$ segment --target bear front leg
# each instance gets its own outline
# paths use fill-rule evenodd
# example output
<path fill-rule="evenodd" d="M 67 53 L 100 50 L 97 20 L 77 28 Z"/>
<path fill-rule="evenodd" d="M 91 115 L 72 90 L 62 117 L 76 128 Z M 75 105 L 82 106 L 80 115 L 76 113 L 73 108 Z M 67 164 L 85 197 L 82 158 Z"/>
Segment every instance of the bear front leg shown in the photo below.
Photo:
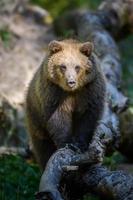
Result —
<path fill-rule="evenodd" d="M 78 146 L 81 151 L 83 152 L 87 151 L 90 143 L 94 134 L 97 124 L 97 116 L 90 112 L 90 110 L 88 110 L 83 114 L 81 115 L 77 113 L 74 116 L 74 136 L 75 144 L 76 142 Z"/>
<path fill-rule="evenodd" d="M 71 160 L 71 156 L 73 151 L 68 148 L 68 145 L 66 145 L 72 136 L 71 134 L 72 130 L 72 122 L 71 117 L 68 113 L 57 109 L 52 115 L 48 121 L 47 120 L 46 128 L 50 138 L 55 145 L 58 150 L 52 155 L 47 164 L 42 176 L 40 183 L 39 189 L 39 193 L 36 194 L 36 200 L 40 199 L 41 200 L 45 199 L 56 200 L 63 200 L 58 189 L 63 170 L 62 167 L 64 165 L 69 165 L 69 164 Z"/>
<path fill-rule="evenodd" d="M 72 159 L 71 165 L 76 165 L 81 167 L 85 165 L 90 165 L 101 162 L 101 147 L 96 139 L 96 137 L 94 137 L 96 128 L 97 126 L 97 119 L 98 115 L 95 115 L 87 110 L 84 114 L 80 115 L 77 112 L 74 116 L 74 127 L 73 140 L 73 144 L 78 147 L 79 151 L 79 154 Z M 99 149 L 98 147 L 94 145 L 98 145 Z M 92 139 L 93 138 L 95 139 Z"/>

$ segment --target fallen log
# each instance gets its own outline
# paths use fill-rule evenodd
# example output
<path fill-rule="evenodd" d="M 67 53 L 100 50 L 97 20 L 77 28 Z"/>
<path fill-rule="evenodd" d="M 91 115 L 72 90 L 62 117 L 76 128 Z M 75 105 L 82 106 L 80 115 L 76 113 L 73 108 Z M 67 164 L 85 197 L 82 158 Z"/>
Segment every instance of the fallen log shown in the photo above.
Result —
<path fill-rule="evenodd" d="M 127 108 L 128 102 L 128 98 L 121 93 L 120 89 L 122 69 L 119 51 L 116 43 L 113 37 L 117 39 L 124 27 L 128 25 L 130 32 L 132 32 L 132 24 L 130 20 L 132 15 L 130 11 L 133 5 L 132 1 L 117 0 L 117 1 L 104 1 L 96 12 L 88 11 L 83 13 L 78 11 L 69 13 L 56 21 L 56 28 L 63 30 L 66 29 L 73 29 L 75 34 L 81 39 L 86 41 L 87 40 L 93 41 L 96 52 L 100 60 L 100 64 L 107 81 L 107 94 L 106 107 L 102 119 L 99 124 L 87 152 L 83 154 L 75 147 L 70 145 L 56 151 L 55 153 L 50 159 L 43 174 L 40 184 L 39 192 L 36 196 L 36 199 L 54 199 L 62 200 L 62 197 L 59 191 L 59 186 L 64 173 L 63 170 L 67 170 L 68 175 L 71 168 L 70 165 L 73 165 L 75 169 L 80 175 L 80 182 L 86 185 L 86 190 L 96 192 L 101 196 L 105 196 L 109 199 L 123 200 L 133 199 L 133 176 L 127 174 L 123 172 L 115 171 L 117 172 L 111 172 L 105 168 L 98 165 L 102 162 L 102 161 L 105 154 L 113 152 L 117 148 L 119 147 L 120 139 L 121 135 L 119 129 L 119 119 L 118 114 L 122 112 Z"/>
<path fill-rule="evenodd" d="M 99 194 L 100 197 L 103 197 L 108 199 L 125 200 L 132 200 L 133 198 L 133 176 L 126 173 L 122 171 L 110 171 L 103 167 L 99 166 L 94 166 L 89 169 L 89 171 L 84 175 L 83 179 L 86 184 L 86 188 L 87 187 L 92 191 L 93 191 L 98 194 Z"/>
<path fill-rule="evenodd" d="M 75 176 L 74 175 L 72 182 L 76 181 L 79 188 L 80 189 L 81 189 L 81 187 L 84 192 L 93 192 L 101 197 L 118 200 L 128 200 L 128 199 L 132 200 L 133 198 L 133 176 L 128 174 L 123 171 L 110 171 L 106 168 L 97 164 L 93 164 L 91 167 L 87 162 L 87 166 L 79 166 L 79 168 L 72 169 L 76 171 Z M 47 164 L 45 171 L 42 176 L 39 188 L 40 192 L 39 191 L 36 195 L 36 200 L 45 199 L 59 200 L 63 200 L 63 198 L 59 191 L 60 183 L 61 179 L 64 178 L 64 183 L 67 179 L 67 177 L 70 172 L 71 168 L 71 166 L 66 167 L 66 164 L 69 165 L 74 162 L 81 157 L 81 154 L 79 154 L 75 153 L 75 151 L 67 147 L 66 147 L 59 150 L 52 156 Z M 70 179 L 69 178 L 69 182 L 71 189 L 70 199 L 75 200 L 77 196 L 75 195 L 81 195 L 78 190 L 76 190 L 74 184 L 71 183 Z M 91 164 L 93 163 L 88 163 Z M 63 172 L 68 172 L 66 173 Z M 75 190 L 76 192 L 74 193 Z"/>

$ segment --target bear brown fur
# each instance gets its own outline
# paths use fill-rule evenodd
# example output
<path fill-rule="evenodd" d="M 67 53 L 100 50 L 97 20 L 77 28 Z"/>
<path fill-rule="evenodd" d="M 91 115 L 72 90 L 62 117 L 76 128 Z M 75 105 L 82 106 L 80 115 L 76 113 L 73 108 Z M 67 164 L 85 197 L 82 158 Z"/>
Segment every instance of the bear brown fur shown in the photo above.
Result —
<path fill-rule="evenodd" d="M 76 145 L 84 152 L 88 147 L 100 119 L 101 119 L 104 108 L 105 96 L 106 92 L 105 81 L 102 71 L 101 71 L 98 59 L 94 52 L 93 44 L 89 42 L 82 43 L 72 39 L 67 39 L 69 40 L 55 41 L 50 42 L 48 54 L 47 56 L 35 74 L 29 86 L 26 101 L 26 116 L 28 129 L 36 158 L 41 167 L 44 168 L 48 160 L 55 150 L 64 146 L 69 143 Z"/>

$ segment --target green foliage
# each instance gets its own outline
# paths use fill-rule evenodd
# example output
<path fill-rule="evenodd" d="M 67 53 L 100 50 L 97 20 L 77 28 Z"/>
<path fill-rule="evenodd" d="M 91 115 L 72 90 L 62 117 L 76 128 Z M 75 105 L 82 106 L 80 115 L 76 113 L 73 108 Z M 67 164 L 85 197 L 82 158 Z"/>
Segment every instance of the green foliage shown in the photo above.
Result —
<path fill-rule="evenodd" d="M 32 200 L 34 199 L 34 195 L 35 191 L 37 191 L 39 183 L 40 175 L 40 174 L 39 170 L 37 166 L 32 164 L 29 165 L 26 161 L 18 156 L 8 155 L 9 156 L 4 156 L 0 157 L 0 199 L 3 200 L 26 200 L 24 199 Z"/>
<path fill-rule="evenodd" d="M 7 27 L 4 27 L 0 29 L 0 38 L 2 41 L 5 47 L 8 47 L 11 40 L 11 36 L 12 36 L 10 31 L 9 31 Z"/>
<path fill-rule="evenodd" d="M 99 198 L 95 196 L 89 195 L 85 195 L 87 196 L 84 196 L 83 200 L 99 200 Z"/>
<path fill-rule="evenodd" d="M 96 8 L 98 4 L 102 1 L 100 0 L 94 0 L 96 1 L 88 0 L 67 0 L 69 1 L 65 0 L 55 0 L 57 1 L 49 0 L 31 0 L 32 3 L 39 5 L 49 11 L 52 16 L 55 17 L 62 13 L 63 12 L 67 10 L 68 10 L 81 7 L 86 8 Z"/>
<path fill-rule="evenodd" d="M 107 166 L 109 167 L 107 168 L 110 168 L 112 170 L 116 170 L 117 169 L 117 165 L 123 163 L 125 161 L 125 157 L 121 154 L 118 152 L 114 152 L 111 156 L 105 157 L 104 160 L 103 164 Z"/>

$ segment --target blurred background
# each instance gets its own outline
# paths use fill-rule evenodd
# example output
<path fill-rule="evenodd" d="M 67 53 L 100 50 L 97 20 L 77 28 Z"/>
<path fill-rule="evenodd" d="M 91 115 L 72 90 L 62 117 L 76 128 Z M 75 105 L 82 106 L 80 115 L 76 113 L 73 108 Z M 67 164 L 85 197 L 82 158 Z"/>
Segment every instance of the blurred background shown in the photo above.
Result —
<path fill-rule="evenodd" d="M 33 159 L 25 153 L 25 148 L 28 153 L 28 140 L 24 120 L 24 101 L 28 84 L 36 70 L 45 56 L 47 49 L 47 44 L 52 40 L 59 36 L 54 32 L 53 23 L 56 18 L 66 12 L 73 9 L 88 9 L 95 10 L 102 1 L 100 0 L 52 0 L 0 0 L 0 200 L 34 200 L 34 192 L 37 191 L 41 174 L 37 165 Z M 122 89 L 125 95 L 129 97 L 130 101 L 130 109 L 133 115 L 133 36 L 131 36 L 117 43 L 120 51 L 123 69 L 122 82 Z M 105 164 L 111 169 L 117 169 L 121 163 L 126 162 L 126 158 L 117 152 L 116 152 L 111 156 L 105 158 Z M 85 200 L 98 200 L 98 197 L 89 194 L 83 198 Z M 133 167 L 129 166 L 129 171 L 133 172 Z M 67 31 L 63 34 L 66 35 Z"/>
<path fill-rule="evenodd" d="M 99 5 L 102 0 L 87 0 L 89 1 L 85 0 L 72 0 L 67 1 L 63 0 L 64 1 L 59 0 L 55 1 L 51 0 L 47 1 L 49 0 L 31 0 L 31 3 L 38 5 L 44 8 L 49 11 L 53 18 L 54 18 L 60 15 L 65 12 L 65 11 L 70 10 L 77 8 L 94 9 Z"/>

